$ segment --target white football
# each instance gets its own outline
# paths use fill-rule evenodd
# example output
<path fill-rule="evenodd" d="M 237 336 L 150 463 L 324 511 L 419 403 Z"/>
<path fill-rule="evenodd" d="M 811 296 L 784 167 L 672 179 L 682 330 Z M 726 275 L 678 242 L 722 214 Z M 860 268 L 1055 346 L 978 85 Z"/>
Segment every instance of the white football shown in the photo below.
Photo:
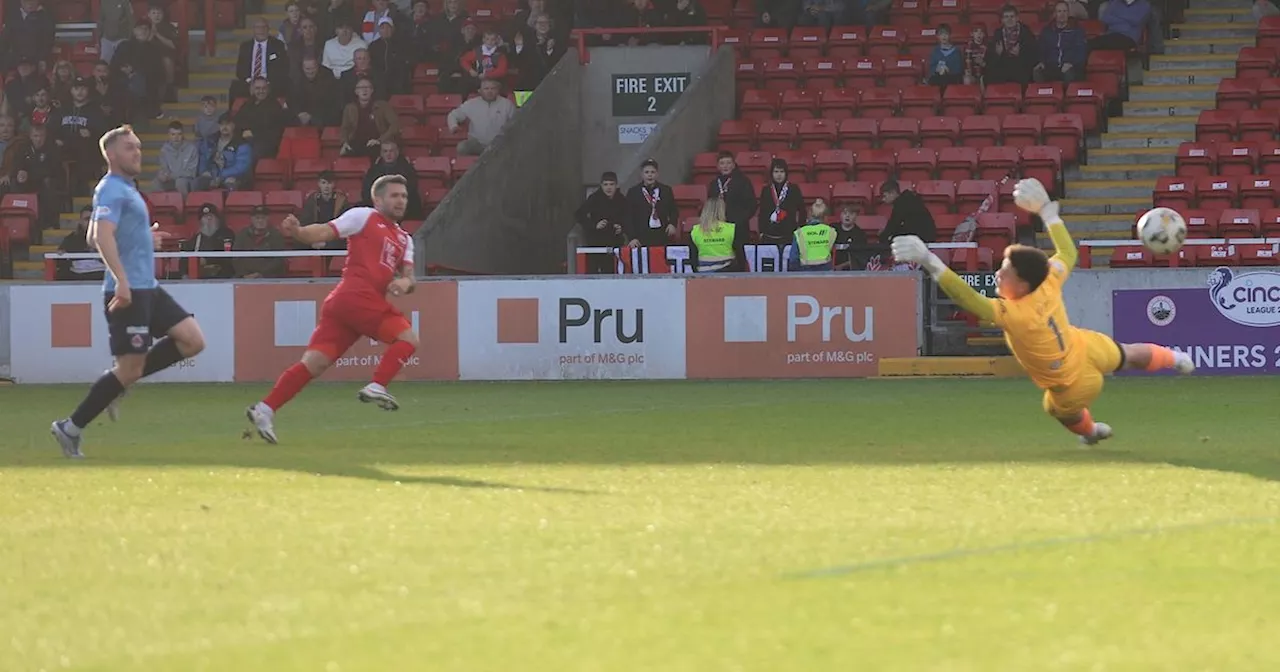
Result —
<path fill-rule="evenodd" d="M 1147 249 L 1156 255 L 1172 254 L 1182 247 L 1187 235 L 1187 226 L 1183 216 L 1173 209 L 1165 207 L 1157 207 L 1147 212 L 1137 221 L 1137 237 Z"/>

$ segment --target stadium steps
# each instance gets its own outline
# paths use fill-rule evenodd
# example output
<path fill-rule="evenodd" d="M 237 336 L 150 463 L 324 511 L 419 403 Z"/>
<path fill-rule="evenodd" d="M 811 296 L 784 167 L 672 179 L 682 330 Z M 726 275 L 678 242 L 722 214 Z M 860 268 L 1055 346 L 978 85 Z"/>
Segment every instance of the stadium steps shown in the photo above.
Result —
<path fill-rule="evenodd" d="M 1087 164 L 1068 170 L 1063 210 L 1077 239 L 1130 239 L 1136 215 L 1152 206 L 1152 191 L 1157 177 L 1174 174 L 1177 146 L 1195 139 L 1195 125 L 1200 111 L 1214 108 L 1218 82 L 1234 75 L 1234 62 L 1241 47 L 1253 45 L 1256 28 L 1245 0 L 1197 1 L 1187 13 L 1186 22 L 1171 26 L 1178 38 L 1166 41 L 1165 55 L 1151 55 L 1147 69 L 1133 77 L 1129 100 L 1122 105 L 1123 116 L 1111 118 L 1097 148 L 1089 149 Z M 1094 265 L 1107 265 L 1111 251 L 1104 248 L 1093 252 Z M 1053 246 L 1047 235 L 1038 235 L 1038 245 L 1047 249 Z"/>
<path fill-rule="evenodd" d="M 179 120 L 190 126 L 200 109 L 200 99 L 206 95 L 216 96 L 224 110 L 228 103 L 227 94 L 240 43 L 251 37 L 251 21 L 260 16 L 267 18 L 274 29 L 285 16 L 284 0 L 267 0 L 263 14 L 248 15 L 245 19 L 245 28 L 218 32 L 214 56 L 199 55 L 199 45 L 192 45 L 192 53 L 189 59 L 188 86 L 177 92 L 177 102 L 164 105 L 166 118 L 162 120 L 148 120 L 134 125 L 144 146 L 143 172 L 140 182 L 145 190 L 158 169 L 159 150 L 167 139 L 167 127 L 171 120 Z M 79 210 L 90 202 L 89 197 L 78 197 L 73 200 L 73 210 L 60 214 L 58 229 L 44 231 L 42 245 L 30 247 L 27 259 L 14 259 L 14 278 L 20 280 L 37 280 L 43 278 L 44 253 L 54 251 L 67 233 L 75 228 L 79 219 Z"/>

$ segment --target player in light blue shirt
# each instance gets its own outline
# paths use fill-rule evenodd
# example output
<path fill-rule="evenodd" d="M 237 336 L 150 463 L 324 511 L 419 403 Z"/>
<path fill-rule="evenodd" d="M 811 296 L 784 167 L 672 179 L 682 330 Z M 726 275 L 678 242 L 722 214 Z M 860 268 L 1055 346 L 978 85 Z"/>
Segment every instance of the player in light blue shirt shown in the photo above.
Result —
<path fill-rule="evenodd" d="M 85 398 L 69 417 L 52 423 L 51 430 L 66 457 L 81 458 L 81 431 L 106 410 L 115 420 L 117 403 L 127 388 L 138 380 L 198 354 L 204 349 L 204 337 L 192 314 L 184 310 L 156 281 L 154 251 L 160 240 L 153 232 L 147 204 L 134 185 L 142 167 L 142 143 L 127 124 L 104 134 L 98 143 L 109 169 L 95 189 L 87 242 L 99 251 L 107 268 L 103 289 L 111 352 L 116 364 L 93 384 Z"/>

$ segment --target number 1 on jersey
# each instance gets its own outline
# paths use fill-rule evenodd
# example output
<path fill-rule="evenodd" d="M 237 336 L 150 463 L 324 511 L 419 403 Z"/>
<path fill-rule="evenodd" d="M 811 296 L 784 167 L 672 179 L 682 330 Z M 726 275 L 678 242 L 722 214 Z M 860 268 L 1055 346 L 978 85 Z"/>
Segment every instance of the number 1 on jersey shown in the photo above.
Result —
<path fill-rule="evenodd" d="M 1065 351 L 1065 344 L 1063 336 L 1053 317 L 1048 318 L 1048 325 L 1054 334 L 1061 350 Z"/>

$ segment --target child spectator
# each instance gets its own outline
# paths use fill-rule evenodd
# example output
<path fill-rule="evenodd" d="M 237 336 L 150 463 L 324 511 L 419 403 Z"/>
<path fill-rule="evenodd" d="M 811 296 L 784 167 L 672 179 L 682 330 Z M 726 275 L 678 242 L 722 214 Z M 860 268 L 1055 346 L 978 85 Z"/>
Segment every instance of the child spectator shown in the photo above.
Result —
<path fill-rule="evenodd" d="M 278 37 L 287 47 L 291 49 L 294 42 L 300 35 L 302 16 L 301 9 L 296 1 L 292 0 L 285 6 L 286 17 L 281 23 L 278 32 Z"/>
<path fill-rule="evenodd" d="M 759 198 L 759 209 L 757 215 L 757 222 L 760 229 L 760 243 L 783 247 L 791 242 L 800 219 L 804 213 L 804 197 L 798 185 L 790 182 L 788 165 L 784 159 L 774 158 L 771 167 L 771 181 L 762 188 Z"/>
<path fill-rule="evenodd" d="M 201 111 L 194 122 L 195 140 L 196 144 L 203 144 L 217 137 L 219 133 L 219 114 L 217 108 L 217 101 L 216 97 L 205 95 L 201 100 Z"/>
<path fill-rule="evenodd" d="M 835 254 L 835 270 L 858 271 L 865 269 L 869 260 L 871 250 L 868 246 L 868 239 L 865 231 L 860 228 L 857 222 L 859 213 L 857 208 L 852 205 L 845 205 L 841 211 L 839 226 L 836 229 L 836 245 L 838 249 Z"/>
<path fill-rule="evenodd" d="M 52 86 L 53 106 L 60 107 L 71 103 L 71 87 L 77 76 L 71 63 L 65 60 L 61 60 L 55 63 L 52 80 Z"/>
<path fill-rule="evenodd" d="M 465 91 L 472 91 L 478 88 L 480 80 L 484 79 L 501 80 L 506 76 L 508 69 L 508 61 L 507 56 L 501 45 L 500 37 L 495 31 L 486 30 L 483 35 L 482 43 L 478 47 L 463 54 L 458 62 L 465 76 L 461 85 Z"/>
<path fill-rule="evenodd" d="M 945 91 L 946 85 L 962 83 L 963 79 L 964 68 L 962 51 L 951 42 L 951 30 L 949 24 L 941 24 L 937 30 L 937 37 L 938 43 L 934 48 L 929 58 L 928 67 L 928 83 L 941 88 Z"/>
<path fill-rule="evenodd" d="M 986 66 L 986 52 L 987 48 L 985 27 L 981 25 L 972 26 L 970 38 L 965 47 L 965 66 L 963 83 L 973 85 L 973 84 L 982 85 Z"/>
<path fill-rule="evenodd" d="M 168 133 L 168 140 L 160 149 L 160 164 L 154 184 L 155 191 L 176 191 L 184 197 L 190 192 L 197 175 L 199 160 L 199 148 L 194 144 L 186 141 L 183 124 L 179 121 L 174 121 L 169 124 Z"/>

